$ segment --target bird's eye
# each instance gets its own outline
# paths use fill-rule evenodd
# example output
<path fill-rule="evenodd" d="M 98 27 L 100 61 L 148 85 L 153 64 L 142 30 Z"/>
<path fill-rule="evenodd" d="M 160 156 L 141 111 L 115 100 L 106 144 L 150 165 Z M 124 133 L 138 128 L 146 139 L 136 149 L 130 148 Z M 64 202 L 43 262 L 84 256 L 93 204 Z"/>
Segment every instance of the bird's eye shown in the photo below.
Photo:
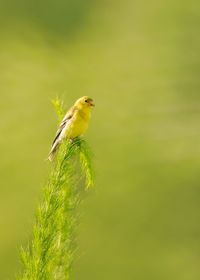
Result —
<path fill-rule="evenodd" d="M 88 101 L 89 100 L 85 100 L 86 104 Z"/>

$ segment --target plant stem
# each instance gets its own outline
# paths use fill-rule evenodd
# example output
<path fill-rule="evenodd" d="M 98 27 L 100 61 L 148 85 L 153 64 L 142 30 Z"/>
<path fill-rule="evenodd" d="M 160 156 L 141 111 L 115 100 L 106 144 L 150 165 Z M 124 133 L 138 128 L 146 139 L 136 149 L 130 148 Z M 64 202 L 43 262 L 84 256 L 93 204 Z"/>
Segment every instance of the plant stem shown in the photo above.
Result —
<path fill-rule="evenodd" d="M 26 250 L 21 249 L 21 257 L 24 268 L 23 272 L 17 279 L 22 280 L 68 280 L 70 276 L 71 266 L 73 261 L 75 248 L 75 235 L 76 215 L 75 211 L 81 200 L 81 187 L 78 183 L 83 174 L 85 178 L 85 191 L 88 187 L 93 185 L 94 177 L 90 153 L 87 144 L 83 139 L 77 138 L 73 144 L 68 140 L 64 141 L 60 147 L 58 154 L 52 165 L 48 181 L 43 190 L 43 198 L 41 203 L 37 210 L 33 230 L 32 240 Z M 56 104 L 56 108 L 60 116 L 62 115 L 62 109 L 57 99 Z M 77 166 L 77 159 L 79 159 L 82 175 Z"/>

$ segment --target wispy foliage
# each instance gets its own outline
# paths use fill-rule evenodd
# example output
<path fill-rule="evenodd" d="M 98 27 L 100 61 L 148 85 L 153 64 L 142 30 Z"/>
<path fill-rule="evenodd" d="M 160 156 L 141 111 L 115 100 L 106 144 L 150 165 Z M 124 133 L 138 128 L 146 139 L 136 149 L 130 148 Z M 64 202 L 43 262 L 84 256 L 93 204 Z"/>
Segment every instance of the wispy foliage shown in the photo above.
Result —
<path fill-rule="evenodd" d="M 75 211 L 81 199 L 81 194 L 80 177 L 85 176 L 85 190 L 94 184 L 94 175 L 89 148 L 83 139 L 77 138 L 73 144 L 66 139 L 61 146 L 57 156 L 53 162 L 48 181 L 43 190 L 43 198 L 41 203 L 37 210 L 33 230 L 32 240 L 26 249 L 21 249 L 21 257 L 24 269 L 23 273 L 17 278 L 20 280 L 69 280 L 75 250 L 74 233 L 76 222 L 76 215 Z M 63 110 L 60 102 L 57 98 L 53 103 L 61 119 L 63 116 Z M 81 168 L 81 172 L 77 165 L 77 158 Z"/>
<path fill-rule="evenodd" d="M 63 107 L 63 102 L 60 100 L 58 96 L 57 95 L 56 99 L 52 99 L 51 101 L 55 108 L 58 115 L 59 122 L 60 120 L 61 122 L 64 116 L 64 112 L 63 109 L 64 105 Z"/>

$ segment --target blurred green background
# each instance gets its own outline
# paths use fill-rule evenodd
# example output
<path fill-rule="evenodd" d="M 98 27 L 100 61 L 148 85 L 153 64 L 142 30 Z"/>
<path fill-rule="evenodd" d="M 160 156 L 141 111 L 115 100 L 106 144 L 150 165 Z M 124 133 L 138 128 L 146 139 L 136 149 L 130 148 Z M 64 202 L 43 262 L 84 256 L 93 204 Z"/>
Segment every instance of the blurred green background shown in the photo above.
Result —
<path fill-rule="evenodd" d="M 31 233 L 34 212 L 41 194 L 42 187 L 48 175 L 49 165 L 45 160 L 57 127 L 57 117 L 49 100 L 59 95 L 63 98 L 67 107 L 71 106 L 76 99 L 86 94 L 94 98 L 96 104 L 89 129 L 85 137 L 95 153 L 95 166 L 97 175 L 95 191 L 90 194 L 82 206 L 82 216 L 78 234 L 79 252 L 80 258 L 75 262 L 71 279 L 76 280 L 128 279 L 147 280 L 200 280 L 200 174 L 199 170 L 200 158 L 200 7 L 200 1 L 192 1 L 86 0 L 42 0 L 0 0 L 0 131 L 0 276 L 1 280 L 14 279 L 19 269 L 18 250 L 21 244 L 26 245 Z"/>

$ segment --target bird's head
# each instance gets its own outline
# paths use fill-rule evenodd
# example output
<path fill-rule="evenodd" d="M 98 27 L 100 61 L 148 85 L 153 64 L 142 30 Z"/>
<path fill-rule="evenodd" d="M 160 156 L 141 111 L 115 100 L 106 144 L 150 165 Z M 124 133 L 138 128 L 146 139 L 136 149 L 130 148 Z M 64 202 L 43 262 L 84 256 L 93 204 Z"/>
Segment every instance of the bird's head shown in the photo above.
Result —
<path fill-rule="evenodd" d="M 91 98 L 87 96 L 84 96 L 82 97 L 76 101 L 75 106 L 79 108 L 80 109 L 90 109 L 95 106 L 95 105 L 92 98 Z"/>

